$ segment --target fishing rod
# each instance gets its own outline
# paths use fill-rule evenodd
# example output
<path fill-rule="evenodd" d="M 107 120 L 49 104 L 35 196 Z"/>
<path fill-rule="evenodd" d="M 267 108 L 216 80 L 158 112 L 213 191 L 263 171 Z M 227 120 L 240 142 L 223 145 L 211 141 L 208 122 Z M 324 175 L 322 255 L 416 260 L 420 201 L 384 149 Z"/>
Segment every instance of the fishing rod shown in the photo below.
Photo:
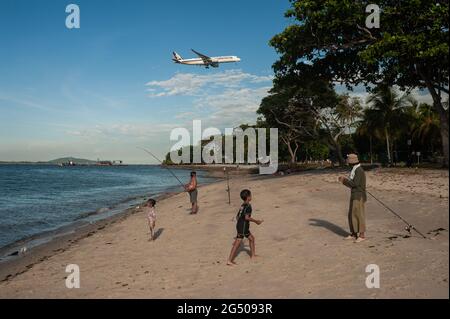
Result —
<path fill-rule="evenodd" d="M 159 162 L 160 162 L 163 167 L 165 168 L 173 175 L 183 188 L 185 188 L 185 184 L 175 175 L 173 171 L 168 168 L 166 164 L 165 166 L 162 161 L 157 157 L 149 151 L 147 149 L 140 147 L 136 147 L 144 151 L 154 158 Z"/>
<path fill-rule="evenodd" d="M 227 184 L 228 201 L 229 205 L 231 204 L 230 193 L 229 179 L 229 175 L 227 169 L 226 171 L 226 167 L 224 167 L 224 173 L 226 174 Z"/>
<path fill-rule="evenodd" d="M 411 229 L 418 233 L 421 236 L 426 239 L 427 237 L 411 224 L 408 222 L 392 209 L 376 197 L 373 194 L 366 190 L 367 193 L 372 197 L 380 204 L 389 211 L 406 224 L 405 230 L 410 234 L 411 234 Z"/>

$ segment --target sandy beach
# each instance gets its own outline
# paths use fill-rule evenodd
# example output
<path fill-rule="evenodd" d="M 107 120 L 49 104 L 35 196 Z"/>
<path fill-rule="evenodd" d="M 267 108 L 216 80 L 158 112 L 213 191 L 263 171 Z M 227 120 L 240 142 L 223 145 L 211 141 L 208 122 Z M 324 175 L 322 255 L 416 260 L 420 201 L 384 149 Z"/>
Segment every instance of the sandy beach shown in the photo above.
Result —
<path fill-rule="evenodd" d="M 378 169 L 366 172 L 368 189 L 430 238 L 423 239 L 413 232 L 412 237 L 405 236 L 404 224 L 369 197 L 366 208 L 368 241 L 356 244 L 342 239 L 347 235 L 347 215 L 349 190 L 337 182 L 337 176 L 349 173 L 342 171 L 319 170 L 277 177 L 231 176 L 231 205 L 228 204 L 225 180 L 199 188 L 199 214 L 190 216 L 188 197 L 185 193 L 176 194 L 158 202 L 157 240 L 149 243 L 146 217 L 140 210 L 94 230 L 79 240 L 68 242 L 61 248 L 41 252 L 42 257 L 23 267 L 21 271 L 10 269 L 10 276 L 0 283 L 0 298 L 449 298 L 448 170 Z M 235 233 L 235 224 L 232 220 L 240 205 L 239 190 L 249 188 L 253 194 L 253 217 L 266 220 L 261 226 L 251 225 L 251 231 L 255 235 L 258 258 L 250 261 L 247 240 L 236 259 L 237 266 L 225 266 Z M 65 287 L 66 267 L 69 263 L 80 266 L 81 286 L 78 290 Z M 368 264 L 377 264 L 380 270 L 380 288 L 368 289 L 365 284 Z"/>

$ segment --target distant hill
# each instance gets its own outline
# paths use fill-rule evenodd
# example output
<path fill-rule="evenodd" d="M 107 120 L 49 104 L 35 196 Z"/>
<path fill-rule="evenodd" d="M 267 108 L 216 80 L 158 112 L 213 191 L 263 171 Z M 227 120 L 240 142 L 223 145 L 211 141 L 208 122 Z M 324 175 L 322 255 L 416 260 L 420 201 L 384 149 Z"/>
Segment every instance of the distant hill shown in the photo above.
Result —
<path fill-rule="evenodd" d="M 71 161 L 77 165 L 91 165 L 96 164 L 96 161 L 89 160 L 87 159 L 83 159 L 71 157 L 62 157 L 64 158 L 60 158 L 49 161 L 48 163 L 53 164 L 58 164 L 67 163 Z"/>

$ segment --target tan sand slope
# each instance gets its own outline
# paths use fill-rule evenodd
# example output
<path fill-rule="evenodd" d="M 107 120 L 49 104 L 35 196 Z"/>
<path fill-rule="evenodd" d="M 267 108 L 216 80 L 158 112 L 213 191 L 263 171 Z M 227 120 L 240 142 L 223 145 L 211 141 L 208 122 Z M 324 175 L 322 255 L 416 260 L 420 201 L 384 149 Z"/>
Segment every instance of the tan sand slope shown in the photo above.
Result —
<path fill-rule="evenodd" d="M 178 194 L 157 204 L 159 236 L 155 242 L 148 242 L 147 221 L 142 213 L 137 213 L 78 242 L 67 249 L 33 266 L 28 271 L 0 284 L 0 297 L 5 298 L 118 298 L 371 298 L 449 298 L 448 179 L 448 171 L 422 171 L 414 173 L 379 170 L 368 174 L 368 185 L 374 193 L 409 221 L 425 232 L 445 228 L 428 234 L 432 239 L 425 240 L 418 237 L 404 238 L 403 224 L 370 198 L 367 204 L 368 241 L 358 244 L 342 240 L 347 228 L 348 190 L 336 182 L 337 173 L 320 172 L 261 179 L 236 177 L 231 180 L 232 206 L 228 206 L 225 182 L 202 187 L 199 192 L 200 213 L 195 216 L 188 215 L 188 198 L 186 194 Z M 261 226 L 252 225 L 251 229 L 256 238 L 256 249 L 260 257 L 255 261 L 249 260 L 247 242 L 236 259 L 238 266 L 230 267 L 225 265 L 235 233 L 235 224 L 231 221 L 239 206 L 239 189 L 250 188 L 253 193 L 254 216 L 266 220 Z M 81 289 L 67 289 L 65 285 L 65 267 L 69 264 L 78 264 L 81 272 Z M 365 269 L 368 264 L 378 264 L 381 272 L 381 288 L 368 290 L 365 285 L 366 275 Z"/>

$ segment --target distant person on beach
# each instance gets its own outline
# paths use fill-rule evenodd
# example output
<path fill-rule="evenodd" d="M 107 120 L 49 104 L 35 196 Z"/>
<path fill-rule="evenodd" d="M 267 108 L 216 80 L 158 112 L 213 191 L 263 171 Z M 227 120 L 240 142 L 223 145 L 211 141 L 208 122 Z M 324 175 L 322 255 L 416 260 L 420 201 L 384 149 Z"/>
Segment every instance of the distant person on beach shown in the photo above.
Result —
<path fill-rule="evenodd" d="M 366 188 L 366 178 L 365 173 L 359 162 L 358 156 L 355 154 L 349 154 L 347 157 L 347 161 L 350 166 L 352 166 L 352 170 L 349 177 L 339 177 L 339 181 L 351 189 L 350 203 L 349 206 L 348 218 L 350 231 L 350 235 L 345 239 L 351 239 L 358 243 L 365 240 L 366 223 L 365 220 L 365 202 L 367 201 Z"/>
<path fill-rule="evenodd" d="M 153 241 L 154 239 L 154 231 L 156 224 L 156 214 L 155 207 L 156 201 L 153 199 L 149 199 L 145 205 L 144 207 L 144 211 L 147 216 L 150 233 L 150 236 L 149 241 Z"/>
<path fill-rule="evenodd" d="M 256 257 L 255 248 L 255 240 L 254 236 L 250 232 L 250 222 L 253 222 L 259 225 L 264 221 L 251 218 L 252 211 L 252 207 L 250 203 L 252 196 L 250 190 L 245 189 L 241 191 L 240 196 L 243 202 L 238 212 L 236 217 L 237 221 L 236 225 L 237 235 L 233 244 L 228 260 L 227 265 L 235 265 L 234 259 L 236 256 L 237 251 L 244 237 L 249 239 L 251 254 L 251 258 Z"/>
<path fill-rule="evenodd" d="M 189 194 L 190 200 L 192 207 L 190 215 L 191 214 L 196 214 L 198 210 L 197 199 L 198 194 L 197 185 L 197 180 L 196 173 L 197 172 L 193 171 L 189 174 L 191 178 L 189 184 L 188 183 L 185 187 L 186 190 Z"/>

